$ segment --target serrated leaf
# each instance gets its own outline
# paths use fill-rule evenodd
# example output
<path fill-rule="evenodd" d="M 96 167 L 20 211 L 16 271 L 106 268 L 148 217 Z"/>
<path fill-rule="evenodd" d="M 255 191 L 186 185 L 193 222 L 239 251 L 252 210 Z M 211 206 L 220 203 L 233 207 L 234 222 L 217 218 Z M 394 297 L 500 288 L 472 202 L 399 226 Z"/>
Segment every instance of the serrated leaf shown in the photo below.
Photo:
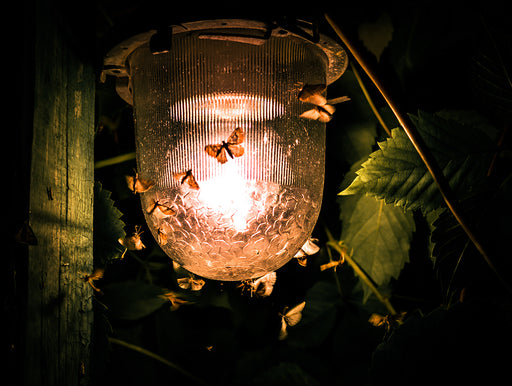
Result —
<path fill-rule="evenodd" d="M 342 191 L 340 195 L 366 193 L 409 210 L 420 209 L 427 213 L 442 206 L 442 198 L 429 172 L 403 130 L 398 128 L 392 130 L 392 138 L 379 143 L 380 150 L 374 152 L 357 172 L 357 176 L 349 187 Z M 465 196 L 476 186 L 484 180 L 493 152 L 493 141 L 481 130 L 472 126 L 443 118 L 420 111 L 417 117 L 411 117 L 426 144 L 432 152 L 452 188 L 459 197 Z"/>
<path fill-rule="evenodd" d="M 302 313 L 301 323 L 289 331 L 287 342 L 290 346 L 299 347 L 308 347 L 321 344 L 331 332 L 335 324 L 337 313 L 337 307 L 340 302 L 340 297 L 338 291 L 334 282 L 323 281 L 319 281 L 312 286 L 308 291 L 305 298 L 306 305 Z"/>
<path fill-rule="evenodd" d="M 134 320 L 139 319 L 148 315 L 160 308 L 163 304 L 170 303 L 162 296 L 164 291 L 159 287 L 142 282 L 128 281 L 109 284 L 103 288 L 104 294 L 102 301 L 108 308 L 108 312 L 110 316 L 116 319 Z"/>
<path fill-rule="evenodd" d="M 387 204 L 382 201 L 366 195 L 358 195 L 350 197 L 344 197 L 341 201 L 341 217 L 343 225 L 341 238 L 353 253 L 352 257 L 373 280 L 379 286 L 384 286 L 393 278 L 397 279 L 405 264 L 409 259 L 409 251 L 410 243 L 415 226 L 412 214 L 404 212 L 402 208 Z M 363 301 L 365 302 L 372 293 L 368 286 L 363 285 L 364 292 Z"/>
<path fill-rule="evenodd" d="M 122 213 L 115 207 L 114 202 L 110 197 L 112 192 L 102 188 L 101 182 L 95 182 L 94 189 L 94 258 L 99 265 L 103 266 L 112 260 L 120 257 L 123 253 L 123 249 L 117 240 L 126 236 L 124 229 L 125 224 L 121 219 Z"/>
<path fill-rule="evenodd" d="M 384 13 L 374 22 L 365 22 L 360 25 L 358 29 L 358 36 L 368 50 L 375 55 L 378 61 L 385 48 L 387 47 L 393 36 L 393 27 L 390 16 L 386 13 Z"/>

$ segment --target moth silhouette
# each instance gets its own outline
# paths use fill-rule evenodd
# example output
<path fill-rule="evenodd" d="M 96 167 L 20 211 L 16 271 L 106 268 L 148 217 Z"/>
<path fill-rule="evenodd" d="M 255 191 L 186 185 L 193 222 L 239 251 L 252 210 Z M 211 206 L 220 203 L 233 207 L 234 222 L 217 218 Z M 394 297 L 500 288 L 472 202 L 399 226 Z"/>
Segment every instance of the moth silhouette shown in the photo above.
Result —
<path fill-rule="evenodd" d="M 32 229 L 29 224 L 28 219 L 27 219 L 17 233 L 16 232 L 15 238 L 18 243 L 30 245 L 37 245 L 38 243 L 37 239 Z"/>
<path fill-rule="evenodd" d="M 195 178 L 192 173 L 192 172 L 191 168 L 185 172 L 179 173 L 175 173 L 173 174 L 174 178 L 182 184 L 186 183 L 190 188 L 195 190 L 199 190 L 199 186 Z"/>
<path fill-rule="evenodd" d="M 305 301 L 289 309 L 287 306 L 281 314 L 280 312 L 281 320 L 281 328 L 279 334 L 279 340 L 282 340 L 286 338 L 288 334 L 287 331 L 287 326 L 293 326 L 297 324 L 302 318 L 302 312 L 305 306 L 306 302 Z"/>
<path fill-rule="evenodd" d="M 160 245 L 166 245 L 168 240 L 168 236 L 161 227 L 157 231 L 157 240 Z"/>
<path fill-rule="evenodd" d="M 154 201 L 153 205 L 148 208 L 147 211 L 148 214 L 152 214 L 159 218 L 167 217 L 172 216 L 176 214 L 176 211 L 172 208 L 166 205 L 161 203 L 157 200 L 154 200 Z"/>
<path fill-rule="evenodd" d="M 133 193 L 142 193 L 147 191 L 153 187 L 155 183 L 153 181 L 140 178 L 138 173 L 136 171 L 135 176 L 125 176 L 128 187 Z"/>
<path fill-rule="evenodd" d="M 245 138 L 245 132 L 240 128 L 236 128 L 229 137 L 226 141 L 222 141 L 222 144 L 205 145 L 205 151 L 208 155 L 217 159 L 217 161 L 223 164 L 227 162 L 227 156 L 233 159 L 233 158 L 242 156 L 244 153 L 244 149 L 242 145 Z"/>
<path fill-rule="evenodd" d="M 140 226 L 136 225 L 135 230 L 132 235 L 122 238 L 118 239 L 118 242 L 122 245 L 129 250 L 141 250 L 145 248 L 145 246 L 140 238 L 140 236 L 143 232 Z"/>
<path fill-rule="evenodd" d="M 335 111 L 335 107 L 331 105 L 351 100 L 345 96 L 327 100 L 322 94 L 328 87 L 324 84 L 317 84 L 315 85 L 305 85 L 298 95 L 298 99 L 303 102 L 315 105 L 313 108 L 302 113 L 299 117 L 313 120 L 317 120 L 323 123 L 326 123 L 330 121 Z"/>
<path fill-rule="evenodd" d="M 260 298 L 267 297 L 272 293 L 277 278 L 276 273 L 277 272 L 273 271 L 257 279 L 250 279 L 242 281 L 238 287 L 242 289 L 242 292 L 249 291 L 252 298 L 253 295 Z"/>
<path fill-rule="evenodd" d="M 312 255 L 317 253 L 320 249 L 315 243 L 318 242 L 318 239 L 312 238 L 308 238 L 305 243 L 301 248 L 294 256 L 298 261 L 299 265 L 306 267 L 307 265 L 307 259 L 309 255 Z"/>

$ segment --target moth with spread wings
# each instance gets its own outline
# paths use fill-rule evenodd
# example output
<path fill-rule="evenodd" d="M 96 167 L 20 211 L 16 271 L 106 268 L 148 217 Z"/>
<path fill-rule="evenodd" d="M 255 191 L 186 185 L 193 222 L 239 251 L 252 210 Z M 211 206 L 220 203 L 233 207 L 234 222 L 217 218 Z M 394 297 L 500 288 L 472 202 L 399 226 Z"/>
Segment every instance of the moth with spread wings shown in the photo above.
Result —
<path fill-rule="evenodd" d="M 245 138 L 245 132 L 240 128 L 236 128 L 229 137 L 226 142 L 225 140 L 220 144 L 205 145 L 205 151 L 208 155 L 217 159 L 217 161 L 223 164 L 227 162 L 227 154 L 230 158 L 241 157 L 244 153 L 244 149 L 242 145 Z"/>
<path fill-rule="evenodd" d="M 173 177 L 183 185 L 185 182 L 191 189 L 198 190 L 199 190 L 199 186 L 193 174 L 191 169 L 190 169 L 185 172 L 179 173 L 175 173 L 174 172 Z"/>
<path fill-rule="evenodd" d="M 317 120 L 323 123 L 326 123 L 330 121 L 336 109 L 333 105 L 350 100 L 351 99 L 345 96 L 328 100 L 321 94 L 328 88 L 325 84 L 317 84 L 315 85 L 305 85 L 299 93 L 298 95 L 298 99 L 303 102 L 313 104 L 313 108 L 302 113 L 299 117 L 313 120 Z"/>

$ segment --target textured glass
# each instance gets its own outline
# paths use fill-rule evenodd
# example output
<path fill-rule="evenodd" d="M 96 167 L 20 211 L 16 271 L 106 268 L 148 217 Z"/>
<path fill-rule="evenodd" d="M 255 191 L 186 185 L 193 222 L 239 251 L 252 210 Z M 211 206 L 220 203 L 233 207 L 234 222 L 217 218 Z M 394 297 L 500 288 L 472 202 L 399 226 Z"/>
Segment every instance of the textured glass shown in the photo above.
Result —
<path fill-rule="evenodd" d="M 135 110 L 137 158 L 139 176 L 156 182 L 154 187 L 141 195 L 141 203 L 150 229 L 164 251 L 174 260 L 188 270 L 203 277 L 220 280 L 240 280 L 261 276 L 282 266 L 293 257 L 311 234 L 320 210 L 324 175 L 325 124 L 299 117 L 301 113 L 313 107 L 298 100 L 297 95 L 305 84 L 326 83 L 326 63 L 321 51 L 312 45 L 290 38 L 272 37 L 262 45 L 245 44 L 240 42 L 204 39 L 198 34 L 175 35 L 170 53 L 152 55 L 147 46 L 141 46 L 129 58 Z M 205 151 L 205 146 L 225 143 L 236 128 L 242 129 L 245 135 L 242 143 L 244 154 L 221 163 Z M 195 190 L 183 176 L 190 170 L 200 188 Z M 153 209 L 156 202 L 173 209 L 171 215 Z"/>

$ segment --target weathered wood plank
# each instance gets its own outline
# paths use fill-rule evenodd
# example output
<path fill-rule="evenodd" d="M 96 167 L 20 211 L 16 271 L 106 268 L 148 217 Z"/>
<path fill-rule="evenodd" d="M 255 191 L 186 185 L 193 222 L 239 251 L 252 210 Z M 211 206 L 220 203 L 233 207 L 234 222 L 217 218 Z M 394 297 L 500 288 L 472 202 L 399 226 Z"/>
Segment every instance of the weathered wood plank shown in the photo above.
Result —
<path fill-rule="evenodd" d="M 25 361 L 25 385 L 77 385 L 89 383 L 89 359 L 91 346 L 92 312 L 92 288 L 80 280 L 81 273 L 91 273 L 93 268 L 92 246 L 93 206 L 93 148 L 94 126 L 94 93 L 95 79 L 93 69 L 76 57 L 66 44 L 61 33 L 52 18 L 53 9 L 39 1 L 36 14 L 34 115 L 30 189 L 30 224 L 38 240 L 38 245 L 29 247 Z"/>

